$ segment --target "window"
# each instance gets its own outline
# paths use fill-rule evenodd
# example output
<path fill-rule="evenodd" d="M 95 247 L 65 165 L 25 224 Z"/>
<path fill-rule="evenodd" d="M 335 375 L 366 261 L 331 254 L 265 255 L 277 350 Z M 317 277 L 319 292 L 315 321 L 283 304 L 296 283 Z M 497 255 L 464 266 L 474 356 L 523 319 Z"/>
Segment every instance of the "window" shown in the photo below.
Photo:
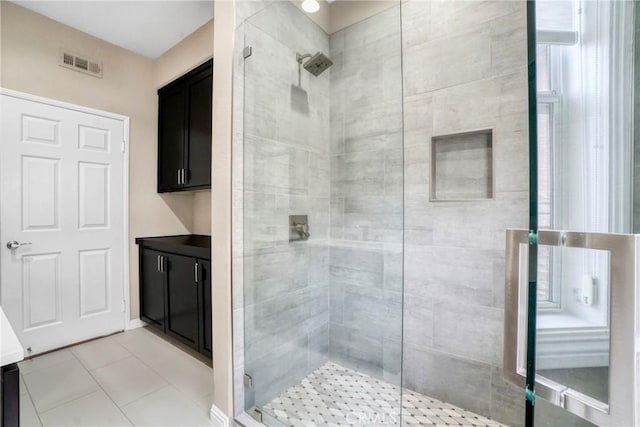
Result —
<path fill-rule="evenodd" d="M 537 29 L 537 50 L 538 190 L 539 224 L 541 229 L 569 230 L 580 232 L 624 232 L 629 229 L 621 226 L 630 222 L 630 181 L 632 167 L 622 165 L 632 164 L 631 136 L 615 132 L 631 120 L 628 111 L 634 111 L 625 103 L 631 84 L 620 79 L 616 69 L 626 70 L 623 65 L 633 60 L 633 53 L 628 48 L 633 32 L 623 30 L 634 23 L 626 14 L 611 11 L 619 6 L 614 2 L 572 1 L 575 19 L 552 20 L 556 13 L 548 9 L 546 16 L 548 25 Z M 560 248 L 555 249 L 539 247 L 538 298 L 541 309 L 557 309 L 564 313 L 596 318 L 606 311 L 607 291 L 609 269 L 606 257 L 596 254 L 570 256 Z M 580 304 L 583 284 L 590 277 L 600 296 L 592 308 Z M 551 1 L 544 6 L 552 9 L 559 4 Z M 610 67 L 610 63 L 620 63 L 620 67 Z"/>
<path fill-rule="evenodd" d="M 556 171 L 556 158 L 561 154 L 558 148 L 562 117 L 561 112 L 561 97 L 557 90 L 553 89 L 560 67 L 552 59 L 556 59 L 558 55 L 552 56 L 553 45 L 546 43 L 537 45 L 537 89 L 538 109 L 537 114 L 538 136 L 538 212 L 539 228 L 544 229 L 553 229 L 558 225 L 554 223 L 554 217 L 558 214 L 559 206 L 554 201 L 554 193 L 553 189 L 557 187 L 560 176 Z M 537 298 L 541 308 L 555 308 L 559 306 L 560 300 L 560 286 L 553 286 L 560 279 L 554 278 L 559 260 L 560 253 L 555 251 L 550 247 L 540 246 L 538 252 L 538 291 Z"/>

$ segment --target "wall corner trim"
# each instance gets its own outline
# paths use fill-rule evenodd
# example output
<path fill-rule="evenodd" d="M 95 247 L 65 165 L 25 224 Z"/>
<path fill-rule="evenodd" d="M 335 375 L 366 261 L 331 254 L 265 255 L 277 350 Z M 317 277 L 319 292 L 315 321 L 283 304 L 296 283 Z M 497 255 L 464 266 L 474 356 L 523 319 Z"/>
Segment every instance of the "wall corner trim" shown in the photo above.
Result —
<path fill-rule="evenodd" d="M 213 403 L 210 410 L 210 418 L 213 423 L 214 427 L 230 427 L 230 422 L 229 417 L 220 409 Z"/>

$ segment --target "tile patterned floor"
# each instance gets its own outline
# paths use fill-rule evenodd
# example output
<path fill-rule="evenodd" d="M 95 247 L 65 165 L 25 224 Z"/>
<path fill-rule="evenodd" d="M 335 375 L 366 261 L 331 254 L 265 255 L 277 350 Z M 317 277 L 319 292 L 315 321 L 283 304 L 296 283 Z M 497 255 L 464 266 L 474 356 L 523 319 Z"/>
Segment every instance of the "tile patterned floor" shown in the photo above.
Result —
<path fill-rule="evenodd" d="M 399 387 L 343 367 L 329 361 L 305 378 L 300 384 L 292 387 L 266 405 L 263 409 L 284 425 L 297 427 L 378 426 L 399 425 L 400 413 L 399 407 L 400 393 Z M 422 426 L 426 425 L 474 427 L 478 426 L 497 427 L 507 427 L 496 422 L 457 407 L 403 388 L 402 393 L 402 426 Z"/>
<path fill-rule="evenodd" d="M 211 367 L 145 329 L 140 328 L 40 356 L 20 363 L 20 397 L 21 427 L 74 426 L 89 427 L 100 426 L 150 426 L 157 427 L 210 426 L 209 412 L 213 388 Z"/>

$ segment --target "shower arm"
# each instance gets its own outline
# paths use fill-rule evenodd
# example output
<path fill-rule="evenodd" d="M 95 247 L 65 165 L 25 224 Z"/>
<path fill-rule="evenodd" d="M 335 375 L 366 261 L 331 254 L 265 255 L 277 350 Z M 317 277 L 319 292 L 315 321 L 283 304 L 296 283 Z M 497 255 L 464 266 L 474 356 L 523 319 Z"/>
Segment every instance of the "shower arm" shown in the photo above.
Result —
<path fill-rule="evenodd" d="M 296 53 L 296 59 L 299 64 L 302 64 L 303 60 L 307 58 L 310 58 L 312 55 L 309 53 L 304 54 Z"/>
<path fill-rule="evenodd" d="M 296 52 L 296 59 L 299 65 L 298 70 L 298 85 L 300 88 L 302 84 L 301 81 L 301 69 L 302 63 L 305 58 L 310 58 L 312 55 L 310 53 L 302 54 Z"/>

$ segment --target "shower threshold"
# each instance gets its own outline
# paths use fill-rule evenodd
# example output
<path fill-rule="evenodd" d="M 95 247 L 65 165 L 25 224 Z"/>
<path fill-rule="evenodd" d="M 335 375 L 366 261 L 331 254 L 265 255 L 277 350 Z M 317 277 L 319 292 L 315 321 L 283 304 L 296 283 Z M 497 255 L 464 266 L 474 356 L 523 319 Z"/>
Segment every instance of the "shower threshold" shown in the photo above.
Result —
<path fill-rule="evenodd" d="M 400 426 L 400 387 L 374 378 L 331 362 L 327 362 L 302 380 L 300 384 L 293 386 L 264 406 L 263 410 L 286 426 L 304 427 L 375 426 Z M 420 426 L 424 425 L 447 426 L 468 426 L 507 427 L 505 425 L 452 405 L 407 389 L 402 388 L 402 426 Z"/>

